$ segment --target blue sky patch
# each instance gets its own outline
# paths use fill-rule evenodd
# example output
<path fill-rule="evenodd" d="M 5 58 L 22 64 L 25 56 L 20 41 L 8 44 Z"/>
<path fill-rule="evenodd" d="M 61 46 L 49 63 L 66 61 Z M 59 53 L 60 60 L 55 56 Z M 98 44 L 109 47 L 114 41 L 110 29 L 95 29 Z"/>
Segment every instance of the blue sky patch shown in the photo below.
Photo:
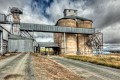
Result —
<path fill-rule="evenodd" d="M 39 12 L 43 15 L 45 15 L 43 16 L 49 18 L 50 16 L 50 15 L 46 13 L 46 9 L 51 6 L 51 5 L 53 2 L 53 0 L 32 0 L 31 5 L 32 10 L 34 11 L 34 10 L 37 6 L 39 8 Z M 35 6 L 34 3 L 37 3 Z"/>

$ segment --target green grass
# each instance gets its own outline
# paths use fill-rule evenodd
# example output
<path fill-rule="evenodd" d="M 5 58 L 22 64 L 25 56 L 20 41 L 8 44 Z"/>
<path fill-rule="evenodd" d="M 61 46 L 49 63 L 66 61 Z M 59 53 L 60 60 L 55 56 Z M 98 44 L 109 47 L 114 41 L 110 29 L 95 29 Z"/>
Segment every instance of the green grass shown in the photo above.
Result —
<path fill-rule="evenodd" d="M 39 56 L 39 53 L 30 53 L 34 56 Z"/>
<path fill-rule="evenodd" d="M 78 60 L 86 62 L 94 63 L 95 64 L 102 65 L 106 66 L 120 69 L 120 57 L 115 57 L 105 56 L 101 57 L 103 56 L 82 56 L 78 55 L 80 56 L 76 55 L 67 55 L 63 57 L 70 59 Z"/>

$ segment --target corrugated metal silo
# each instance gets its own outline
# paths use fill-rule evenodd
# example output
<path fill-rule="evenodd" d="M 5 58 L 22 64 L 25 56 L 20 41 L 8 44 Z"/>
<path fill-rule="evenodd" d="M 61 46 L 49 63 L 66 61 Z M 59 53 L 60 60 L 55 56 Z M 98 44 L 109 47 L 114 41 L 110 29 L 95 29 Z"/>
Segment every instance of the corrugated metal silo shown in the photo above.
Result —
<path fill-rule="evenodd" d="M 65 44 L 64 41 L 64 35 L 61 33 L 58 34 L 59 38 L 58 37 L 56 41 L 58 41 L 60 46 L 62 49 L 61 48 L 61 53 L 66 53 L 71 54 L 72 53 L 76 53 L 77 49 L 77 48 L 76 44 L 77 46 L 76 39 L 76 34 L 69 34 L 71 33 L 67 34 L 69 33 L 65 34 Z M 59 21 L 58 19 L 57 25 L 59 26 L 72 27 L 76 27 L 76 21 L 73 19 L 60 19 Z M 57 33 L 56 34 L 57 36 Z"/>

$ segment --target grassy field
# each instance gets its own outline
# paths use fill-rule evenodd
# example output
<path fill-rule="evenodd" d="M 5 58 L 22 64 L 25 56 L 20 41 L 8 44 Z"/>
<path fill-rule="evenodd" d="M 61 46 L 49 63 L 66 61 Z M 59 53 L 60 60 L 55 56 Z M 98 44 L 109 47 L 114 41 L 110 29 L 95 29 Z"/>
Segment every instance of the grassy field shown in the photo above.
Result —
<path fill-rule="evenodd" d="M 97 56 L 99 55 L 90 56 L 76 55 L 67 55 L 63 57 L 76 60 L 78 60 L 86 62 L 94 63 L 95 64 L 107 66 L 120 69 L 120 55 L 103 55 Z"/>

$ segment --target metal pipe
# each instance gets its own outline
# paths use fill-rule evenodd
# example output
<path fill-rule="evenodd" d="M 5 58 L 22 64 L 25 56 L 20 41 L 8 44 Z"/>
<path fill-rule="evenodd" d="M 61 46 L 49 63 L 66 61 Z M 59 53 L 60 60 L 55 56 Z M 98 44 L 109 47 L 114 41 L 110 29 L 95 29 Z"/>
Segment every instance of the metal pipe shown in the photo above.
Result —
<path fill-rule="evenodd" d="M 65 39 L 66 36 L 64 31 L 64 53 L 66 53 L 66 37 Z"/>
<path fill-rule="evenodd" d="M 1 31 L 1 54 L 3 54 L 3 33 Z"/>
<path fill-rule="evenodd" d="M 79 54 L 79 37 L 77 33 L 77 54 Z"/>
<path fill-rule="evenodd" d="M 77 36 L 77 40 L 76 38 L 77 42 L 76 40 L 77 44 L 77 54 L 79 54 L 79 36 L 80 35 L 76 34 Z M 76 20 L 76 28 L 78 28 L 78 20 Z"/>

